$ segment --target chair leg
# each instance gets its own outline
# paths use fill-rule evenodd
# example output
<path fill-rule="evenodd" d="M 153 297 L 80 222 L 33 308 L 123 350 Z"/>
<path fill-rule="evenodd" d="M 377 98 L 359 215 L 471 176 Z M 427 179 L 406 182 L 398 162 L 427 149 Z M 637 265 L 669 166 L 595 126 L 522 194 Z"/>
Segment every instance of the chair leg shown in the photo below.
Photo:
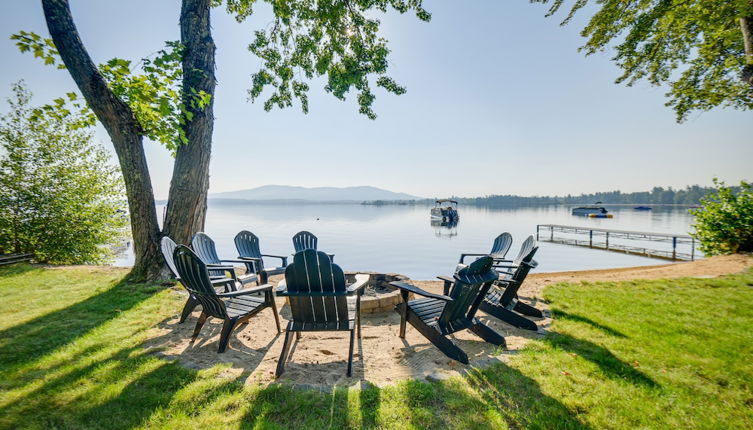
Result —
<path fill-rule="evenodd" d="M 357 298 L 356 307 L 356 312 L 358 336 L 359 340 L 361 337 L 361 317 L 360 298 L 360 294 Z"/>
<path fill-rule="evenodd" d="M 447 356 L 463 364 L 469 364 L 468 356 L 464 351 L 445 336 L 433 329 L 429 328 L 429 329 L 435 331 L 426 338 Z"/>
<path fill-rule="evenodd" d="M 202 312 L 198 319 L 192 336 L 192 340 L 194 340 L 198 335 L 201 329 L 208 318 L 208 315 L 202 311 Z"/>
<path fill-rule="evenodd" d="M 199 302 L 192 296 L 194 295 L 190 295 L 184 306 L 180 317 L 179 324 L 184 323 L 187 318 L 199 304 Z"/>
<path fill-rule="evenodd" d="M 406 330 L 406 324 L 408 308 L 407 301 L 407 294 L 403 294 L 403 302 L 398 304 L 395 309 L 401 316 L 401 320 L 399 332 L 399 337 L 404 339 Z"/>
<path fill-rule="evenodd" d="M 283 344 L 281 353 L 278 362 L 275 375 L 276 378 L 280 376 L 284 371 L 284 367 L 286 359 L 287 361 L 287 357 L 289 346 L 290 334 L 289 325 L 285 333 L 284 343 Z"/>
<path fill-rule="evenodd" d="M 229 341 L 230 335 L 236 324 L 237 319 L 233 318 L 224 320 L 219 343 L 218 353 L 222 353 L 226 351 Z"/>
<path fill-rule="evenodd" d="M 543 317 L 543 313 L 539 309 L 518 301 L 514 306 L 513 310 L 522 314 L 529 316 L 541 318 Z"/>
<path fill-rule="evenodd" d="M 269 292 L 266 292 L 267 296 L 267 300 L 268 300 L 272 309 L 278 334 L 281 333 L 281 329 L 280 324 L 278 311 L 276 307 L 276 303 L 271 291 L 267 291 Z"/>
<path fill-rule="evenodd" d="M 296 335 L 296 340 L 300 340 L 301 338 L 301 333 L 300 331 L 296 331 L 295 333 Z"/>
<path fill-rule="evenodd" d="M 350 330 L 350 339 L 349 356 L 348 361 L 347 376 L 351 378 L 352 372 L 352 366 L 354 347 L 355 330 Z"/>
<path fill-rule="evenodd" d="M 413 311 L 407 310 L 407 321 L 428 340 L 435 346 L 443 352 L 446 356 L 464 364 L 469 364 L 468 358 L 466 353 L 445 336 L 432 327 L 429 326 L 418 317 Z"/>
<path fill-rule="evenodd" d="M 506 347 L 506 342 L 504 337 L 491 328 L 486 325 L 481 323 L 478 319 L 474 319 L 474 323 L 469 329 L 487 342 L 494 344 L 494 345 Z"/>
<path fill-rule="evenodd" d="M 496 306 L 483 302 L 479 308 L 488 314 L 501 320 L 515 327 L 534 331 L 538 331 L 538 326 L 532 321 L 512 311 L 500 306 Z"/>

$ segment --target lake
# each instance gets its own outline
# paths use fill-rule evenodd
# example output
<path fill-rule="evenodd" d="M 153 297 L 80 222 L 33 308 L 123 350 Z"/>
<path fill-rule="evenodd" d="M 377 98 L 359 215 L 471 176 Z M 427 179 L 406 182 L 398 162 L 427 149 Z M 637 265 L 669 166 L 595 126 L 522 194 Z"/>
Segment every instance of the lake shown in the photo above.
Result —
<path fill-rule="evenodd" d="M 346 271 L 371 271 L 400 273 L 415 279 L 431 279 L 438 275 L 450 275 L 462 252 L 488 252 L 495 237 L 506 230 L 513 235 L 514 241 L 508 257 L 514 257 L 522 241 L 529 235 L 536 235 L 536 224 L 558 224 L 664 233 L 687 234 L 694 219 L 684 207 L 658 207 L 651 211 L 637 211 L 630 207 L 606 207 L 615 217 L 611 219 L 594 219 L 571 215 L 568 206 L 521 207 L 504 209 L 460 206 L 460 222 L 453 228 L 431 226 L 428 206 L 367 206 L 354 204 L 225 204 L 210 203 L 205 230 L 216 242 L 220 258 L 233 258 L 237 256 L 233 241 L 237 232 L 246 229 L 260 237 L 262 253 L 277 255 L 290 255 L 293 250 L 291 237 L 300 230 L 308 230 L 318 236 L 320 250 L 335 254 L 335 261 Z M 540 263 L 535 272 L 547 272 L 665 264 L 666 260 L 653 259 L 619 253 L 544 242 L 540 242 L 540 248 L 535 258 Z M 134 261 L 130 250 L 118 258 L 115 265 L 130 265 Z M 670 249 L 670 244 L 650 244 L 651 248 Z M 268 264 L 279 264 L 272 260 Z"/>

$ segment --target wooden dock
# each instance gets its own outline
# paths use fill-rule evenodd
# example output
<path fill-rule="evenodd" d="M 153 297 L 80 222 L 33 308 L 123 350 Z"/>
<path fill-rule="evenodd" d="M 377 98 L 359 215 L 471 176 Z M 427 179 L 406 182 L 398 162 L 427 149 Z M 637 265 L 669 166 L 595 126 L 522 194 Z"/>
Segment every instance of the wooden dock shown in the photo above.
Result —
<path fill-rule="evenodd" d="M 537 224 L 536 234 L 537 240 L 550 242 L 605 250 L 661 259 L 691 261 L 695 259 L 695 248 L 696 242 L 694 238 L 688 235 L 619 230 L 551 224 Z M 671 251 L 656 249 L 644 246 L 632 246 L 621 243 L 610 243 L 610 239 L 631 240 L 671 243 L 672 247 Z M 582 239 L 570 237 L 558 237 L 554 233 L 566 234 L 578 236 L 587 236 Z M 678 245 L 690 245 L 689 252 L 678 252 Z"/>

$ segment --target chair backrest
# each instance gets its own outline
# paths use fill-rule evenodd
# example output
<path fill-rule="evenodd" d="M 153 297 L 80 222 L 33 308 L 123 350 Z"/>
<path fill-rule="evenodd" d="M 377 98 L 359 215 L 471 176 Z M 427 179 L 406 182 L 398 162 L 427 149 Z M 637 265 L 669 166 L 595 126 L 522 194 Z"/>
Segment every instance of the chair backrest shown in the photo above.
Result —
<path fill-rule="evenodd" d="M 346 282 L 343 271 L 338 265 L 333 263 L 326 253 L 312 249 L 306 249 L 295 254 L 293 258 L 293 263 L 286 266 L 285 277 L 293 322 L 302 323 L 348 322 L 348 314 Z"/>
<path fill-rule="evenodd" d="M 192 238 L 191 247 L 196 254 L 200 258 L 207 264 L 220 264 L 220 257 L 217 255 L 215 243 L 209 236 L 202 232 L 197 232 Z"/>
<path fill-rule="evenodd" d="M 190 249 L 183 245 L 178 245 L 175 250 L 173 256 L 178 274 L 180 276 L 181 282 L 186 288 L 201 304 L 205 313 L 212 316 L 220 318 L 227 318 L 227 312 L 224 302 L 218 297 L 210 280 L 209 274 L 206 265 L 202 259 Z"/>
<path fill-rule="evenodd" d="M 258 271 L 264 269 L 259 243 L 259 239 L 256 235 L 249 231 L 243 230 L 236 235 L 234 239 L 235 245 L 238 252 L 238 257 L 241 258 L 245 257 L 250 258 L 257 258 L 259 259 L 256 266 Z"/>
<path fill-rule="evenodd" d="M 197 256 L 206 264 L 222 264 L 216 250 L 215 243 L 209 236 L 202 232 L 197 232 L 192 238 L 191 247 Z M 223 276 L 224 272 L 221 270 L 210 270 L 209 272 L 211 276 Z"/>
<path fill-rule="evenodd" d="M 500 304 L 505 307 L 512 303 L 513 299 L 517 297 L 517 293 L 531 269 L 535 268 L 538 264 L 533 258 L 538 249 L 534 241 L 533 247 L 530 250 L 521 260 L 517 267 L 510 278 L 507 278 L 511 281 L 505 288 L 500 299 Z"/>
<path fill-rule="evenodd" d="M 514 264 L 519 265 L 531 252 L 535 248 L 537 248 L 537 244 L 535 239 L 533 235 L 529 235 L 526 239 L 522 244 L 519 252 L 514 261 Z"/>
<path fill-rule="evenodd" d="M 166 263 L 173 274 L 174 277 L 179 278 L 174 259 L 173 255 L 177 245 L 170 237 L 164 236 L 161 240 L 161 250 Z"/>
<path fill-rule="evenodd" d="M 296 234 L 292 237 L 294 248 L 296 253 L 302 251 L 306 249 L 317 249 L 318 239 L 313 233 L 306 231 L 301 231 Z"/>
<path fill-rule="evenodd" d="M 509 232 L 502 232 L 494 241 L 490 254 L 494 258 L 504 258 L 512 245 L 513 239 Z"/>
<path fill-rule="evenodd" d="M 449 293 L 449 297 L 453 298 L 453 302 L 448 302 L 439 318 L 438 323 L 441 327 L 448 329 L 455 325 L 462 327 L 468 326 L 463 324 L 473 317 L 481 301 L 494 280 L 498 279 L 498 274 L 493 268 L 493 259 L 488 256 L 483 256 L 454 274 L 455 282 Z"/>

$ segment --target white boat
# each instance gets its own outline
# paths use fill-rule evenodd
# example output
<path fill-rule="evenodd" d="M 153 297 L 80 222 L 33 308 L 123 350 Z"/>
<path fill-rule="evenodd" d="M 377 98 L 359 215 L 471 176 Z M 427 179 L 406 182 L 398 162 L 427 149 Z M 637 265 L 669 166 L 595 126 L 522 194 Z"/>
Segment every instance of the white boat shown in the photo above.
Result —
<path fill-rule="evenodd" d="M 439 199 L 435 201 L 435 206 L 431 210 L 431 218 L 434 220 L 440 220 L 446 222 L 455 222 L 459 220 L 459 214 L 457 208 L 458 202 L 453 200 L 447 199 Z"/>

